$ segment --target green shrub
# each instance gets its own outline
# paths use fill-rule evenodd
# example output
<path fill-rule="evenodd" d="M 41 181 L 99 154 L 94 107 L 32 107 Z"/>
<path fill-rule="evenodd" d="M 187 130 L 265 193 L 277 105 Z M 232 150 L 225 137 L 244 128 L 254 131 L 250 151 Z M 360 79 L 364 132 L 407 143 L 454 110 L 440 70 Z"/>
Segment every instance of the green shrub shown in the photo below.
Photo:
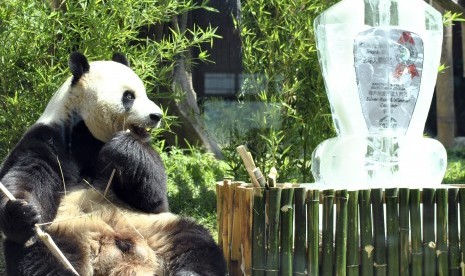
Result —
<path fill-rule="evenodd" d="M 175 213 L 192 217 L 207 227 L 214 233 L 216 232 L 216 182 L 223 179 L 229 172 L 229 167 L 225 162 L 217 160 L 212 154 L 207 153 L 197 148 L 181 149 L 173 147 L 167 152 L 163 150 L 161 155 L 165 165 L 168 177 L 168 197 L 170 205 L 170 210 Z"/>
<path fill-rule="evenodd" d="M 465 148 L 456 148 L 454 149 L 448 150 L 448 164 L 444 179 L 443 178 L 443 183 L 448 184 L 465 184 Z"/>

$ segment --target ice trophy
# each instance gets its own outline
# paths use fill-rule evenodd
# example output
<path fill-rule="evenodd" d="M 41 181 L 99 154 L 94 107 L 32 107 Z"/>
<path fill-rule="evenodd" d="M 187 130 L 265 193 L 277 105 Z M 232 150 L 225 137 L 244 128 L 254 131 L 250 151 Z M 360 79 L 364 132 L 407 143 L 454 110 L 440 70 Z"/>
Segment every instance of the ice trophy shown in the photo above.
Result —
<path fill-rule="evenodd" d="M 314 150 L 312 158 L 312 172 L 316 182 L 341 187 L 384 187 L 440 184 L 445 173 L 447 162 L 447 155 L 443 145 L 436 140 L 423 137 L 424 126 L 430 105 L 438 72 L 441 52 L 443 27 L 441 14 L 422 0 L 342 0 L 321 14 L 314 22 L 319 59 L 331 108 L 332 116 L 338 136 L 324 141 Z"/>

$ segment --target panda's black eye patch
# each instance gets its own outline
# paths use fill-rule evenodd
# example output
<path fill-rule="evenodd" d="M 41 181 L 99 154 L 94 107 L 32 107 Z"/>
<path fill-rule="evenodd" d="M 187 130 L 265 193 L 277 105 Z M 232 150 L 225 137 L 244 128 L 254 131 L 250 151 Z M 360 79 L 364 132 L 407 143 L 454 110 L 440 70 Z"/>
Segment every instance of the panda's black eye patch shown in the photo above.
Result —
<path fill-rule="evenodd" d="M 122 101 L 123 107 L 124 107 L 126 111 L 130 110 L 132 106 L 135 99 L 135 96 L 133 92 L 128 90 L 126 90 L 123 94 Z"/>

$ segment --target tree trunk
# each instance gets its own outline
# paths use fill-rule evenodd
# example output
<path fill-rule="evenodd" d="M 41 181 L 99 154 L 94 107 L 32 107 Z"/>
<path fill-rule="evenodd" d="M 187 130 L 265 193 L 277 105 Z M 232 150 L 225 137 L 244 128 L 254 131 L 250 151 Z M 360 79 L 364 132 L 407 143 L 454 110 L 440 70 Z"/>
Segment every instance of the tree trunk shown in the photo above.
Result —
<path fill-rule="evenodd" d="M 438 139 L 446 148 L 451 147 L 454 145 L 456 123 L 455 120 L 454 91 L 453 59 L 452 46 L 452 26 L 444 26 L 444 38 L 441 59 L 441 64 L 446 64 L 446 69 L 438 74 L 438 77 L 436 87 L 436 95 L 437 99 L 436 103 L 437 109 L 437 119 Z"/>
<path fill-rule="evenodd" d="M 218 158 L 222 157 L 221 151 L 215 139 L 209 134 L 203 121 L 200 115 L 199 107 L 197 101 L 197 95 L 193 88 L 192 79 L 191 68 L 189 68 L 184 57 L 179 57 L 176 63 L 173 74 L 174 75 L 173 92 L 180 88 L 185 96 L 180 102 L 172 100 L 168 103 L 171 111 L 180 121 L 180 128 L 174 129 L 177 136 L 173 137 L 167 136 L 167 140 L 181 139 L 176 141 L 178 144 L 183 145 L 189 144 L 194 145 L 201 145 L 214 154 Z M 185 32 L 187 25 L 187 14 L 179 16 L 173 16 L 172 21 L 173 27 L 179 32 Z"/>

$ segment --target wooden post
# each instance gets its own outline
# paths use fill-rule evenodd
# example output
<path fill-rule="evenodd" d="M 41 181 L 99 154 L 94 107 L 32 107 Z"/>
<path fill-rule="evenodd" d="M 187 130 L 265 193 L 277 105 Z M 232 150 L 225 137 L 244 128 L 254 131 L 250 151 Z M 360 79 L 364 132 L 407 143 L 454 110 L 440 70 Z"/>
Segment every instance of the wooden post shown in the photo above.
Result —
<path fill-rule="evenodd" d="M 421 215 L 421 194 L 419 189 L 411 189 L 410 192 L 410 207 L 411 241 L 412 255 L 411 268 L 411 272 L 412 276 L 423 276 L 423 261 L 422 238 Z"/>
<path fill-rule="evenodd" d="M 360 224 L 360 230 L 361 252 L 361 276 L 373 276 L 374 256 L 373 252 L 374 248 L 373 231 L 372 229 L 373 219 L 371 208 L 371 190 L 367 189 L 367 190 L 360 190 L 359 202 Z"/>
<path fill-rule="evenodd" d="M 348 212 L 347 208 L 348 196 L 348 190 L 341 190 L 336 192 L 336 232 L 335 241 L 336 265 L 335 269 L 336 273 L 335 275 L 342 276 L 346 276 L 347 246 L 347 234 Z"/>
<path fill-rule="evenodd" d="M 359 191 L 355 190 L 356 191 L 349 191 L 348 205 L 347 240 L 347 276 L 356 276 L 360 275 L 359 270 L 359 262 L 360 258 L 359 249 L 359 237 L 360 239 L 359 230 L 358 201 Z"/>
<path fill-rule="evenodd" d="M 423 199 L 423 235 L 424 257 L 424 262 L 423 275 L 427 276 L 431 276 L 436 275 L 436 252 L 435 225 L 435 189 L 423 189 L 422 197 Z"/>
<path fill-rule="evenodd" d="M 293 259 L 294 265 L 293 274 L 297 276 L 300 275 L 306 275 L 306 235 L 307 235 L 306 231 L 307 227 L 306 220 L 306 210 L 305 206 L 306 198 L 306 189 L 302 187 L 294 188 L 295 200 L 295 232 L 294 251 L 294 255 Z"/>
<path fill-rule="evenodd" d="M 395 188 L 385 189 L 386 213 L 386 221 L 387 247 L 388 259 L 387 257 L 388 264 L 387 269 L 388 275 L 393 276 L 399 276 L 399 228 L 398 205 L 398 190 Z"/>
<path fill-rule="evenodd" d="M 385 218 L 384 212 L 383 195 L 383 189 L 371 189 L 371 195 L 373 214 L 374 238 L 374 262 L 375 272 L 377 276 L 383 275 L 387 275 L 386 243 L 385 224 L 384 218 Z"/>
<path fill-rule="evenodd" d="M 322 275 L 333 275 L 334 257 L 334 249 L 333 245 L 334 239 L 333 227 L 334 225 L 334 190 L 323 190 L 323 225 L 322 230 L 323 234 L 322 241 Z"/>
<path fill-rule="evenodd" d="M 399 267 L 400 271 L 400 275 L 409 275 L 409 257 L 410 253 L 409 251 L 410 245 L 409 236 L 410 232 L 409 213 L 409 188 L 400 188 L 399 191 L 399 229 L 400 251 L 400 262 Z"/>

